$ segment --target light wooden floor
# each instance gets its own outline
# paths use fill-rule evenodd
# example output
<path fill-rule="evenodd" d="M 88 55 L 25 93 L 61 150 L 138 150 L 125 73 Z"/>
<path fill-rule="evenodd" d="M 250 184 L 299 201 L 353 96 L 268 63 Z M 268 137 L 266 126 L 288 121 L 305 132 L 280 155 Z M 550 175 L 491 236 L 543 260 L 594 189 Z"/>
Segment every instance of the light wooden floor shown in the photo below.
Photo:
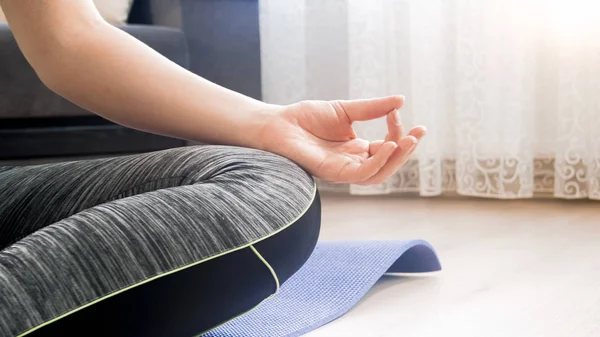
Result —
<path fill-rule="evenodd" d="M 444 271 L 426 276 L 386 277 L 347 315 L 307 335 L 311 337 L 382 336 L 482 336 L 573 337 L 600 336 L 600 203 L 557 201 L 503 201 L 472 199 L 403 199 L 387 197 L 356 197 L 325 195 L 323 199 L 323 226 L 321 238 L 329 240 L 352 239 L 425 239 L 435 246 L 442 261 Z"/>

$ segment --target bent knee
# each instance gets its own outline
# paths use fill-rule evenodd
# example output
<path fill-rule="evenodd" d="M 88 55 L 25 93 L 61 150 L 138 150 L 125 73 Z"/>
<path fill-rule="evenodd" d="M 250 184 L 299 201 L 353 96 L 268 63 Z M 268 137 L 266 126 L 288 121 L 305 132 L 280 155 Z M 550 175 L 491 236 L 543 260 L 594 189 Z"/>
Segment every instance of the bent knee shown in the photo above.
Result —
<path fill-rule="evenodd" d="M 211 145 L 185 147 L 171 150 L 175 155 L 170 159 L 181 163 L 185 166 L 183 174 L 190 178 L 196 178 L 203 180 L 231 173 L 246 173 L 245 177 L 263 181 L 264 178 L 277 179 L 287 178 L 286 181 L 294 181 L 312 187 L 313 183 L 312 176 L 299 166 L 289 159 L 276 154 L 260 150 L 239 147 Z"/>
<path fill-rule="evenodd" d="M 298 212 L 307 208 L 314 197 L 316 189 L 313 177 L 299 166 L 287 158 L 268 152 L 254 149 L 226 146 L 210 146 L 187 147 L 178 151 L 184 151 L 185 158 L 179 159 L 186 164 L 185 173 L 185 184 L 205 183 L 210 182 L 228 191 L 265 200 L 279 200 L 272 207 L 280 207 L 293 208 Z"/>

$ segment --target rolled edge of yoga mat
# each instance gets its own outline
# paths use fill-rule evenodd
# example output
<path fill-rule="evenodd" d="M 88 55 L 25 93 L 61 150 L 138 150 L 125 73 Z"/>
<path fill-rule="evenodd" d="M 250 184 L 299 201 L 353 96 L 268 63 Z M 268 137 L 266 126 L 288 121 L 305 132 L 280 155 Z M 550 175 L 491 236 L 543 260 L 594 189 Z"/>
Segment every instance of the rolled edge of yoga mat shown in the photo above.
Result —
<path fill-rule="evenodd" d="M 320 241 L 306 264 L 282 286 L 279 293 L 264 302 L 253 310 L 230 321 L 206 333 L 202 337 L 290 337 L 305 334 L 338 318 L 350 310 L 385 273 L 421 273 L 441 270 L 441 264 L 434 249 L 428 242 L 420 240 L 408 241 Z"/>

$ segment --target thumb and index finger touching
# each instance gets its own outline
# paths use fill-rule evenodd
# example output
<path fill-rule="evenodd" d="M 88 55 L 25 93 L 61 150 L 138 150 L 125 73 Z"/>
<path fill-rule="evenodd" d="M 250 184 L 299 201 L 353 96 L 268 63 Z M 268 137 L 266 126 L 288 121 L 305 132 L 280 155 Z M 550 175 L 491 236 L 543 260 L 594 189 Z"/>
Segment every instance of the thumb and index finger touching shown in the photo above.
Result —
<path fill-rule="evenodd" d="M 365 99 L 346 101 L 338 101 L 344 110 L 350 122 L 365 121 L 381 118 L 387 116 L 386 121 L 388 132 L 384 141 L 393 141 L 402 147 L 410 147 L 412 143 L 419 140 L 424 134 L 426 130 L 421 126 L 414 128 L 405 136 L 404 128 L 401 121 L 399 109 L 405 104 L 405 97 L 400 95 L 391 96 L 369 99 Z M 376 141 L 372 143 L 371 155 L 379 148 L 383 141 Z"/>
<path fill-rule="evenodd" d="M 392 111 L 396 109 L 400 109 L 404 103 L 405 99 L 404 96 L 398 95 L 369 99 L 352 100 L 350 101 L 344 100 L 338 101 L 341 106 L 344 110 L 348 118 L 351 122 L 372 120 L 386 116 Z"/>
<path fill-rule="evenodd" d="M 387 116 L 386 121 L 388 132 L 384 140 L 371 142 L 369 152 L 370 158 L 365 163 L 372 161 L 371 165 L 365 165 L 364 170 L 369 166 L 373 166 L 377 172 L 362 183 L 368 184 L 379 183 L 383 181 L 403 164 L 414 150 L 418 141 L 423 137 L 426 131 L 425 127 L 419 126 L 411 129 L 406 136 L 400 116 L 399 110 L 403 105 L 406 99 L 402 96 L 390 96 L 380 98 L 350 101 L 339 101 L 347 115 L 350 122 L 363 121 L 371 120 Z M 395 147 L 383 145 L 397 144 Z"/>

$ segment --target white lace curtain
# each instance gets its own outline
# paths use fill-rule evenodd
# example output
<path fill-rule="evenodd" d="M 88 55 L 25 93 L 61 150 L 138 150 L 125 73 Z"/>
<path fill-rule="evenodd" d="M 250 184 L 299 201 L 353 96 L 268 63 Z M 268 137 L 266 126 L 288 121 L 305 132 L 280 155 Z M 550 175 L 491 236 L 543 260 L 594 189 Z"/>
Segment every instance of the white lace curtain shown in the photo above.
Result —
<path fill-rule="evenodd" d="M 408 98 L 401 115 L 407 125 L 424 124 L 430 130 L 413 159 L 384 184 L 368 188 L 357 186 L 335 186 L 359 194 L 370 193 L 417 192 L 423 195 L 437 195 L 446 193 L 495 198 L 527 198 L 539 193 L 562 198 L 585 198 L 600 199 L 600 19 L 600 0 L 260 0 L 263 94 L 266 101 L 282 104 L 308 99 L 345 99 L 372 97 L 391 94 L 403 94 Z M 359 135 L 371 140 L 385 136 L 385 122 L 377 121 L 356 125 Z M 323 182 L 322 188 L 335 188 Z"/>

